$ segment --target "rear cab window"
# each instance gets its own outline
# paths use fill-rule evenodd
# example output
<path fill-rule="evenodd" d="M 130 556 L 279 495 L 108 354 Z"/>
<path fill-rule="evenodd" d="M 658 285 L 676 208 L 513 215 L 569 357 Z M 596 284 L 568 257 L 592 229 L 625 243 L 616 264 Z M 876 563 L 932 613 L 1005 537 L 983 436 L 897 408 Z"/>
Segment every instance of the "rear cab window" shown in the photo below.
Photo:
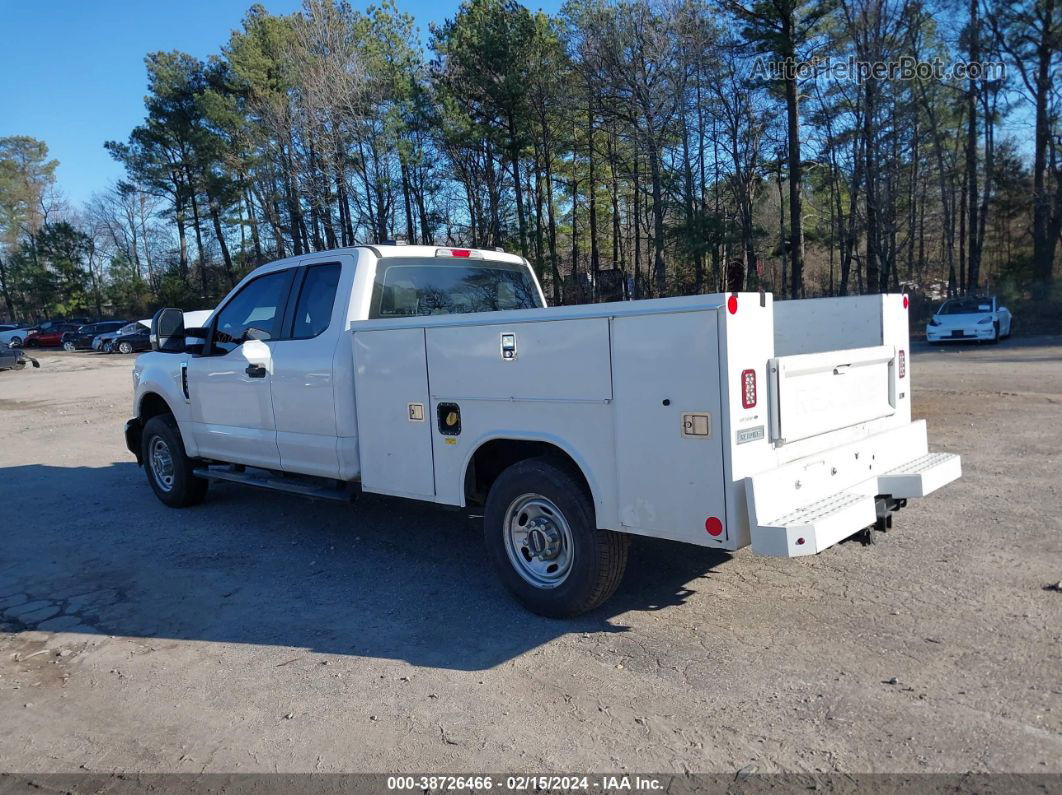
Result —
<path fill-rule="evenodd" d="M 291 339 L 310 339 L 319 335 L 329 328 L 341 273 L 340 263 L 328 263 L 308 266 L 300 289 L 295 311 Z"/>
<path fill-rule="evenodd" d="M 382 258 L 378 261 L 369 314 L 369 319 L 408 317 L 441 314 L 454 314 L 537 308 L 542 306 L 541 299 L 527 267 L 522 264 L 488 260 L 454 262 L 427 258 L 396 258 Z"/>

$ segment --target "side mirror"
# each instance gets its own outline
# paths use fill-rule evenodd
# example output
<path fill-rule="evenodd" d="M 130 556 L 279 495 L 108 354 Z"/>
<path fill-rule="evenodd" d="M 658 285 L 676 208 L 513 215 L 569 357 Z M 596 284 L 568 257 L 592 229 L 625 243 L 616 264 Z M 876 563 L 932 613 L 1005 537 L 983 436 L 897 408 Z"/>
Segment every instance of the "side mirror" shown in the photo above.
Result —
<path fill-rule="evenodd" d="M 185 335 L 183 311 L 175 308 L 164 308 L 157 311 L 151 320 L 150 337 L 152 350 L 161 352 L 180 353 L 185 351 Z"/>

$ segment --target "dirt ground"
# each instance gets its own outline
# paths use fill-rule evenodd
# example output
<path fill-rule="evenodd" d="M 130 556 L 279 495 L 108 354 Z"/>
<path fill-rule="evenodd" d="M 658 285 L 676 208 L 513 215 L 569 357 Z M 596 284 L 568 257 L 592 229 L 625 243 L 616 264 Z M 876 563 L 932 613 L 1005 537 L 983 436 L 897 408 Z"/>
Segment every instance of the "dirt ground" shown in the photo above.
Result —
<path fill-rule="evenodd" d="M 353 507 L 313 502 L 228 485 L 214 486 L 204 505 L 178 512 L 158 504 L 122 441 L 122 425 L 130 412 L 132 357 L 43 353 L 42 368 L 0 376 L 0 770 L 24 772 L 241 771 L 775 772 L 1062 771 L 1062 593 L 1044 588 L 1062 579 L 1062 337 L 1007 341 L 996 347 L 917 348 L 912 357 L 916 416 L 928 417 L 932 448 L 962 453 L 964 478 L 898 514 L 895 529 L 871 546 L 843 543 L 816 557 L 782 561 L 639 539 L 619 593 L 606 607 L 573 622 L 532 617 L 508 599 L 487 567 L 476 518 L 423 505 L 367 497 Z"/>

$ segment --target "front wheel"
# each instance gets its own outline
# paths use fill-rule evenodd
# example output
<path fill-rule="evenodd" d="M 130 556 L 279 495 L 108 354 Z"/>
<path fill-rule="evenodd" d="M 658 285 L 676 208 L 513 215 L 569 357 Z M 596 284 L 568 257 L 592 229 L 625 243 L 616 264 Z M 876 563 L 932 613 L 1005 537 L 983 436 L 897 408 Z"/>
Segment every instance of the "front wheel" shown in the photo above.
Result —
<path fill-rule="evenodd" d="M 485 511 L 484 532 L 488 553 L 502 582 L 525 607 L 538 614 L 556 618 L 571 617 L 595 608 L 612 596 L 621 581 L 627 561 L 628 540 L 625 535 L 596 528 L 592 499 L 585 486 L 564 462 L 548 457 L 519 461 L 500 475 L 489 492 Z"/>
<path fill-rule="evenodd" d="M 22 338 L 16 336 L 11 339 L 9 346 L 13 348 L 17 348 L 22 346 L 23 342 Z"/>
<path fill-rule="evenodd" d="M 159 500 L 171 507 L 186 507 L 200 503 L 204 499 L 209 482 L 193 475 L 194 464 L 185 452 L 178 425 L 172 415 L 166 414 L 153 417 L 145 424 L 142 436 L 142 458 L 149 483 Z"/>
<path fill-rule="evenodd" d="M 64 351 L 71 352 L 76 351 L 76 347 L 74 343 L 68 341 L 63 343 L 63 347 Z"/>

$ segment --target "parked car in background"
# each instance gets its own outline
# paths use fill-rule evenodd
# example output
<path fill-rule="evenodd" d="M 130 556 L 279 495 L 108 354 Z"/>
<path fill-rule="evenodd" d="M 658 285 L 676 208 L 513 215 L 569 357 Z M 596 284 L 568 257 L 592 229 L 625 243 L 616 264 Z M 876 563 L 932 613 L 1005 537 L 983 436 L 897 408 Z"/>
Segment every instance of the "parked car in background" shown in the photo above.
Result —
<path fill-rule="evenodd" d="M 75 331 L 79 328 L 79 324 L 70 322 L 59 321 L 61 322 L 53 322 L 30 329 L 23 341 L 24 347 L 59 347 L 62 343 L 63 335 L 68 332 Z"/>
<path fill-rule="evenodd" d="M 62 346 L 66 351 L 85 350 L 91 349 L 93 340 L 97 335 L 109 332 L 116 332 L 129 322 L 125 320 L 111 320 L 86 324 L 79 327 L 74 331 L 65 332 L 62 337 Z"/>
<path fill-rule="evenodd" d="M 133 324 L 134 328 L 120 333 L 112 340 L 110 352 L 125 354 L 150 350 L 151 346 L 149 333 L 151 329 L 140 322 Z"/>
<path fill-rule="evenodd" d="M 106 331 L 94 337 L 91 347 L 94 350 L 106 353 L 112 352 L 112 347 L 113 342 L 118 336 L 135 332 L 138 326 L 149 327 L 150 321 L 135 321 L 126 323 L 116 330 Z"/>
<path fill-rule="evenodd" d="M 0 371 L 24 369 L 27 362 L 32 363 L 34 368 L 39 368 L 40 364 L 37 360 L 27 356 L 21 348 L 0 347 Z"/>
<path fill-rule="evenodd" d="M 29 327 L 25 325 L 6 325 L 0 332 L 0 348 L 11 347 L 21 347 L 28 331 Z"/>
<path fill-rule="evenodd" d="M 1008 309 L 999 305 L 997 297 L 964 296 L 946 301 L 937 311 L 927 324 L 926 337 L 928 342 L 938 342 L 962 340 L 971 340 L 996 342 L 1011 335 L 1012 317 Z"/>

